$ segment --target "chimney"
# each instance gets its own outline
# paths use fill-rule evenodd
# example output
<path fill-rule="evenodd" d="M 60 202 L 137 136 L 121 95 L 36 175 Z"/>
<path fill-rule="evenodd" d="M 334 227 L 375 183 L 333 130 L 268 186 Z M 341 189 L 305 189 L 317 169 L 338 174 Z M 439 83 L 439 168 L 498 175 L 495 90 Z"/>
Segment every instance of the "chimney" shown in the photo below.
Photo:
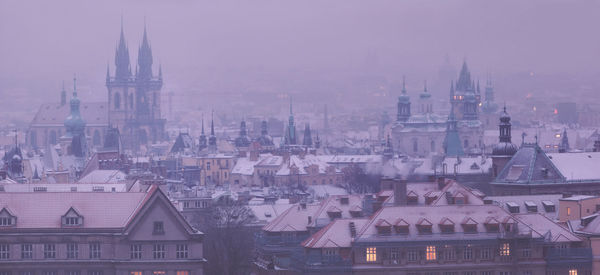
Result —
<path fill-rule="evenodd" d="M 438 177 L 437 180 L 438 185 L 438 189 L 441 190 L 445 187 L 446 183 L 446 181 L 445 177 L 441 176 L 442 177 Z"/>
<path fill-rule="evenodd" d="M 394 183 L 395 183 L 393 188 L 394 194 L 394 205 L 397 206 L 402 205 L 406 205 L 407 203 L 407 180 L 403 179 L 396 179 Z"/>

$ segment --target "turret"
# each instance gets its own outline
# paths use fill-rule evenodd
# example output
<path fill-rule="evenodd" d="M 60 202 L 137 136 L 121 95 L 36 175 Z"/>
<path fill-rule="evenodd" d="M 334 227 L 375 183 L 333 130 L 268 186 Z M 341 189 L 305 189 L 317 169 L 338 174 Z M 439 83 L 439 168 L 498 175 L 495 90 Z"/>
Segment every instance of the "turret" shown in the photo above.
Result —
<path fill-rule="evenodd" d="M 566 128 L 565 128 L 561 136 L 561 141 L 559 145 L 559 153 L 564 153 L 569 151 L 570 149 L 567 133 Z"/>
<path fill-rule="evenodd" d="M 511 119 L 506 110 L 506 106 L 505 105 L 503 111 L 500 117 L 499 130 L 499 143 L 493 148 L 492 152 L 493 170 L 494 176 L 497 176 L 503 168 L 513 155 L 517 152 L 518 148 L 511 140 L 511 125 L 510 121 Z"/>
<path fill-rule="evenodd" d="M 214 111 L 211 115 L 211 131 L 208 143 L 209 152 L 210 150 L 212 153 L 216 153 L 217 149 L 217 139 L 215 135 L 214 126 Z"/>
<path fill-rule="evenodd" d="M 201 134 L 199 138 L 199 152 L 207 147 L 207 138 L 205 134 L 204 125 L 204 118 L 202 114 L 201 132 Z"/>
<path fill-rule="evenodd" d="M 463 156 L 464 152 L 458 132 L 457 127 L 457 122 L 454 113 L 454 108 L 452 105 L 450 113 L 448 117 L 447 124 L 446 135 L 444 141 L 444 152 L 447 157 L 456 157 Z"/>
<path fill-rule="evenodd" d="M 403 82 L 402 87 L 401 94 L 398 99 L 397 110 L 397 120 L 403 122 L 407 121 L 410 117 L 411 115 L 410 102 L 410 98 L 407 94 L 405 83 L 405 79 L 403 75 Z"/>
<path fill-rule="evenodd" d="M 420 107 L 420 111 L 422 114 L 433 113 L 433 105 L 431 99 L 431 95 L 428 91 L 427 87 L 427 83 L 428 82 L 424 81 L 424 87 L 423 91 L 420 95 L 419 98 Z"/>

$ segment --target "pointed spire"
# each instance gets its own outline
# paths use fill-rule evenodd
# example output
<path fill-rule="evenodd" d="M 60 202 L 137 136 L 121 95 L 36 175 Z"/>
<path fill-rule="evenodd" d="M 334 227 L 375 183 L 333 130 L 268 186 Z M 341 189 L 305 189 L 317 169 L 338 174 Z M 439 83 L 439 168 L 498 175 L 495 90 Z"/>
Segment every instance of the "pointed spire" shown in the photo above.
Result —
<path fill-rule="evenodd" d="M 163 65 L 159 64 L 159 80 L 162 80 L 162 66 Z"/>
<path fill-rule="evenodd" d="M 292 106 L 292 98 L 290 95 L 290 104 L 289 108 L 290 112 L 290 115 L 293 115 Z"/>
<path fill-rule="evenodd" d="M 478 78 L 477 85 L 477 89 L 476 87 L 477 94 L 480 94 L 480 82 Z"/>
<path fill-rule="evenodd" d="M 211 114 L 211 136 L 214 136 L 215 135 L 214 128 L 214 109 Z"/>
<path fill-rule="evenodd" d="M 110 81 L 110 74 L 109 65 L 107 61 L 107 65 L 106 78 L 106 83 L 109 83 Z"/>
<path fill-rule="evenodd" d="M 425 93 L 429 92 L 427 90 L 427 80 L 424 80 L 424 93 Z"/>
<path fill-rule="evenodd" d="M 405 76 L 403 75 L 402 91 L 402 94 L 406 94 L 407 93 L 406 89 L 405 80 Z"/>
<path fill-rule="evenodd" d="M 144 30 L 142 42 L 138 52 L 138 59 L 139 71 L 136 78 L 140 80 L 148 80 L 152 79 L 152 63 L 153 65 L 152 51 L 148 39 L 146 24 L 144 22 Z"/>
<path fill-rule="evenodd" d="M 129 54 L 128 48 L 125 39 L 123 21 L 123 16 L 121 16 L 121 29 L 120 36 L 116 51 L 115 58 L 115 64 L 116 68 L 115 75 L 115 79 L 120 81 L 124 81 L 128 80 L 131 75 L 130 65 Z"/>
<path fill-rule="evenodd" d="M 73 97 L 77 98 L 75 97 L 77 97 L 76 84 L 76 76 L 74 73 L 73 83 L 74 87 L 73 88 Z"/>
<path fill-rule="evenodd" d="M 202 121 L 201 126 L 202 124 L 201 129 L 201 134 L 203 135 L 205 134 L 204 127 L 204 116 L 202 113 Z"/>
<path fill-rule="evenodd" d="M 67 99 L 66 91 L 64 83 L 64 81 L 62 81 L 62 85 L 61 98 L 60 96 L 61 100 L 61 106 L 67 105 L 66 104 L 66 97 Z"/>

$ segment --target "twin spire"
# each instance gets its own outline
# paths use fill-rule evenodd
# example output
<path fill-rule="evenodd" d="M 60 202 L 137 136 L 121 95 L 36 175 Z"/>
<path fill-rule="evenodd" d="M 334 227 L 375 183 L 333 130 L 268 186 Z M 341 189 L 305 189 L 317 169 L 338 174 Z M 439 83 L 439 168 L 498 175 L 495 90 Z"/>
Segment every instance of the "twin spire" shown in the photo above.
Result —
<path fill-rule="evenodd" d="M 128 81 L 132 78 L 132 73 L 127 42 L 126 42 L 124 33 L 123 18 L 121 18 L 121 29 L 120 36 L 115 55 L 115 64 L 116 68 L 115 73 L 115 81 Z M 140 45 L 138 53 L 138 58 L 136 66 L 135 75 L 136 79 L 141 80 L 150 80 L 153 78 L 152 69 L 153 60 L 151 47 L 149 41 L 146 26 L 144 23 L 144 31 L 141 45 Z M 110 82 L 110 73 L 107 67 L 107 82 Z M 162 79 L 162 70 L 159 65 L 159 79 Z"/>

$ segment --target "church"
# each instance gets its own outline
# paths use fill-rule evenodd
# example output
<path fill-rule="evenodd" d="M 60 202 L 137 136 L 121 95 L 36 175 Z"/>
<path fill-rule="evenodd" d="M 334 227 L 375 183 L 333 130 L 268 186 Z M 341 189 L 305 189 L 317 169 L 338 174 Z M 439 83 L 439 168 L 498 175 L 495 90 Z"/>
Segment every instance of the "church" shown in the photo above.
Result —
<path fill-rule="evenodd" d="M 449 100 L 452 108 L 447 116 L 434 113 L 431 94 L 427 90 L 426 85 L 413 105 L 407 92 L 405 82 L 403 81 L 401 93 L 398 99 L 396 121 L 392 128 L 392 137 L 397 153 L 413 157 L 426 157 L 432 155 L 444 155 L 448 157 L 459 157 L 465 155 L 481 154 L 484 149 L 483 138 L 484 126 L 479 117 L 479 110 L 482 103 L 480 88 L 478 83 L 471 79 L 471 74 L 466 63 L 464 61 L 458 80 L 451 83 Z M 489 81 L 486 90 L 486 97 L 490 95 L 491 101 L 485 104 L 493 104 L 493 91 Z M 411 110 L 411 104 L 416 107 Z"/>
<path fill-rule="evenodd" d="M 108 92 L 108 121 L 109 125 L 118 129 L 121 134 L 123 147 L 135 151 L 139 150 L 142 146 L 166 140 L 165 125 L 166 121 L 161 115 L 161 89 L 163 84 L 162 71 L 159 65 L 158 75 L 153 75 L 153 60 L 152 51 L 145 26 L 141 45 L 138 51 L 138 57 L 135 71 L 132 72 L 129 56 L 129 50 L 121 24 L 121 33 L 115 56 L 115 72 L 113 76 L 107 67 L 106 84 Z"/>

